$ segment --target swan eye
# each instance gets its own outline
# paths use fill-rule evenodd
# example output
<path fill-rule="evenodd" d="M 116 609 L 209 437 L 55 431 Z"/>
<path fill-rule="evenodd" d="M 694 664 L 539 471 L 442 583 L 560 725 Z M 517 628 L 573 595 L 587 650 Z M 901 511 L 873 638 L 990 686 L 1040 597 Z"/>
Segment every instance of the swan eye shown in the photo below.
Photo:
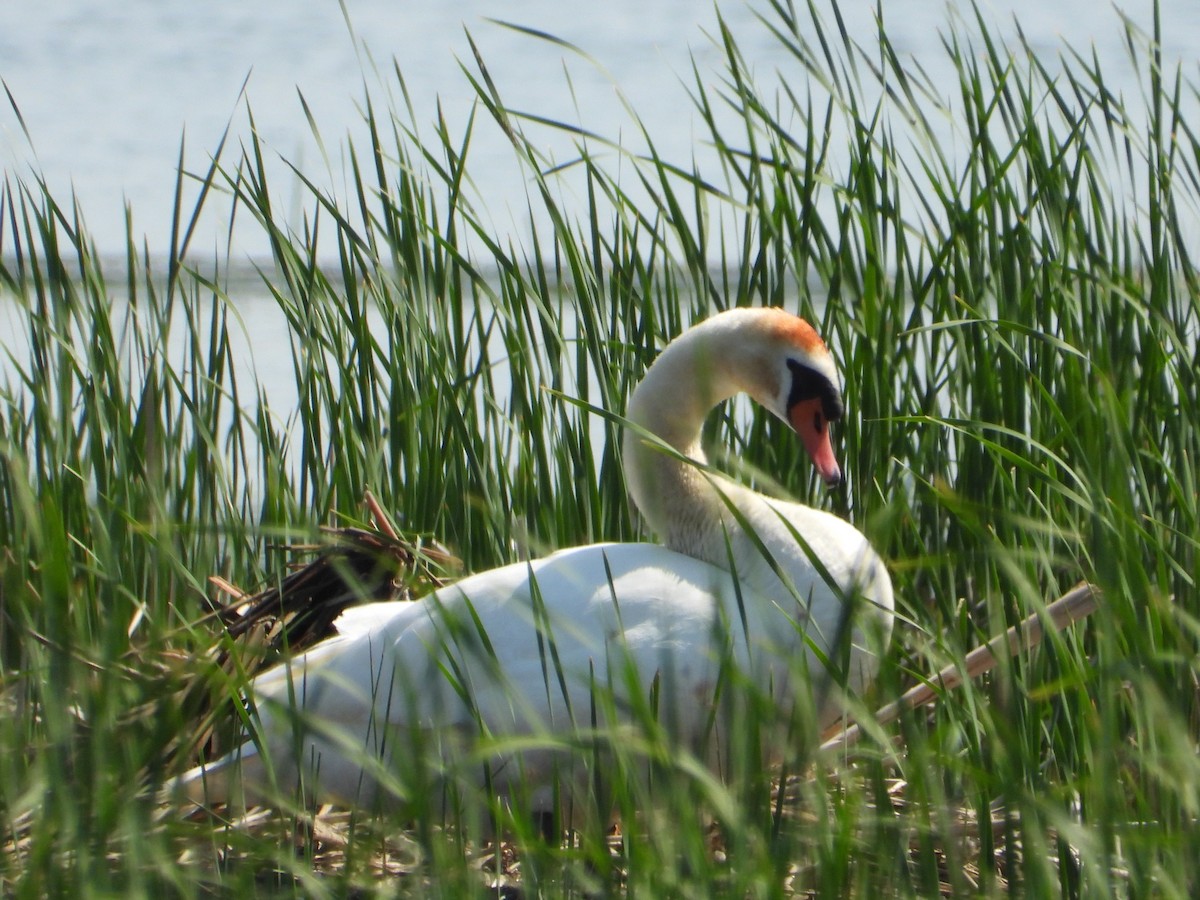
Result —
<path fill-rule="evenodd" d="M 791 373 L 791 386 L 786 405 L 788 409 L 792 408 L 795 404 L 804 400 L 818 398 L 821 403 L 820 413 L 826 421 L 838 421 L 843 415 L 843 405 L 840 392 L 824 373 L 792 359 L 787 359 L 787 365 Z M 822 426 L 814 424 L 819 432 Z"/>

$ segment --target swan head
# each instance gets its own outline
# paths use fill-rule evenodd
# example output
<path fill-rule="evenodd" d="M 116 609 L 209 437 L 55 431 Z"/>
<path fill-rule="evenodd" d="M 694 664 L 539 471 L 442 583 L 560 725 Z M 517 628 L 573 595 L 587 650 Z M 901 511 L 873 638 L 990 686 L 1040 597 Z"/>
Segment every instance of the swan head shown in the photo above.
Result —
<path fill-rule="evenodd" d="M 632 395 L 627 411 L 629 420 L 692 458 L 704 460 L 699 434 L 705 417 L 715 405 L 743 392 L 795 430 L 823 480 L 830 486 L 841 482 L 841 472 L 830 441 L 829 423 L 841 419 L 843 408 L 837 372 L 827 346 L 807 321 L 778 308 L 738 308 L 721 312 L 693 326 L 663 350 Z M 688 488 L 664 477 L 674 464 L 631 430 L 625 434 L 625 469 L 633 499 L 660 535 L 672 524 L 671 512 Z"/>
<path fill-rule="evenodd" d="M 842 419 L 844 408 L 838 377 L 831 354 L 814 328 L 803 319 L 779 308 L 753 310 L 748 322 L 756 339 L 751 342 L 752 361 L 746 360 L 741 363 L 748 376 L 745 388 L 758 403 L 790 426 L 800 439 L 819 474 L 828 486 L 837 486 L 843 477 L 831 444 L 828 424 Z"/>

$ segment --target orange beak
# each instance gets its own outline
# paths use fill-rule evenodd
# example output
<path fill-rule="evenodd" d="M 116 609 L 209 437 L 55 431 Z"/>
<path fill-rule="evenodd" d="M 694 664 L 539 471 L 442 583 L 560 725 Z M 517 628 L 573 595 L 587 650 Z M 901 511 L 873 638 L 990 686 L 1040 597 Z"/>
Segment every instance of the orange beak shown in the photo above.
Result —
<path fill-rule="evenodd" d="M 828 423 L 822 409 L 820 398 L 812 398 L 795 402 L 788 411 L 790 423 L 800 438 L 814 465 L 828 487 L 833 487 L 841 482 L 842 474 L 831 445 Z"/>

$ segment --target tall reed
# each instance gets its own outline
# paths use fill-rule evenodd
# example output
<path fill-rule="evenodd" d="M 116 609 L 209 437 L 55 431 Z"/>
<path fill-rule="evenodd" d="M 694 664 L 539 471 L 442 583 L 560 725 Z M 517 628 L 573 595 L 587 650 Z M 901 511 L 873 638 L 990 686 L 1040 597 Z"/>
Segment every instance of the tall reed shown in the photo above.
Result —
<path fill-rule="evenodd" d="M 0 881 L 13 895 L 236 891 L 271 886 L 300 894 L 484 892 L 468 846 L 418 809 L 413 833 L 424 862 L 382 883 L 378 871 L 402 824 L 353 819 L 354 841 L 334 867 L 289 827 L 244 831 L 162 814 L 154 794 L 191 719 L 177 692 L 198 678 L 231 695 L 243 685 L 206 660 L 223 638 L 205 617 L 209 573 L 252 586 L 282 577 L 281 542 L 312 539 L 319 524 L 361 520 L 360 497 L 369 486 L 409 534 L 436 537 L 478 570 L 574 543 L 642 537 L 627 509 L 615 417 L 654 352 L 689 322 L 725 305 L 780 304 L 812 317 L 840 360 L 850 417 L 836 437 L 851 483 L 830 498 L 817 489 L 795 443 L 773 422 L 735 407 L 707 432 L 741 474 L 846 514 L 867 531 L 892 566 L 902 619 L 876 693 L 855 706 L 861 714 L 1086 578 L 1104 589 L 1099 616 L 869 738 L 850 755 L 814 757 L 815 735 L 793 733 L 782 771 L 724 786 L 652 740 L 615 749 L 617 768 L 654 759 L 660 787 L 648 812 L 635 786 L 614 797 L 624 829 L 612 848 L 601 834 L 565 850 L 542 845 L 519 816 L 508 822 L 529 891 L 866 895 L 1189 896 L 1200 879 L 1190 838 L 1200 811 L 1197 570 L 1200 346 L 1191 235 L 1199 196 L 1196 87 L 1162 65 L 1157 11 L 1147 35 L 1129 24 L 1127 46 L 1149 102 L 1134 110 L 1106 85 L 1100 61 L 1077 47 L 1051 61 L 990 34 L 982 15 L 948 25 L 943 48 L 957 81 L 939 84 L 893 46 L 886 32 L 850 35 L 837 8 L 773 0 L 761 17 L 793 64 L 778 80 L 756 78 L 727 27 L 718 29 L 724 71 L 697 70 L 689 90 L 718 158 L 711 172 L 659 157 L 646 122 L 647 153 L 633 154 L 577 126 L 508 109 L 482 58 L 465 68 L 479 99 L 460 134 L 365 97 L 368 145 L 346 147 L 345 195 L 297 170 L 304 215 L 291 224 L 279 211 L 271 158 L 253 133 L 240 156 L 221 145 L 204 171 L 180 174 L 170 259 L 148 260 L 131 232 L 124 267 L 99 261 L 79 209 L 59 203 L 38 180 L 8 176 L 0 191 L 0 302 L 15 305 L 21 333 L 0 392 L 0 747 Z M 259 279 L 287 322 L 290 346 L 254 349 L 291 360 L 297 408 L 278 410 L 235 356 L 241 282 L 188 248 L 199 215 L 222 203 L 237 227 L 262 230 L 272 247 Z M 471 189 L 471 145 L 480 128 L 503 131 L 528 178 L 533 233 L 522 243 L 494 234 Z M 746 709 L 747 771 L 779 724 L 766 704 Z M 552 167 L 538 149 L 546 128 L 576 135 L 578 158 Z M 686 813 L 700 806 L 718 817 L 719 838 Z M 581 209 L 560 200 L 563 177 L 581 186 Z M 531 51 L 573 52 L 531 32 Z"/>

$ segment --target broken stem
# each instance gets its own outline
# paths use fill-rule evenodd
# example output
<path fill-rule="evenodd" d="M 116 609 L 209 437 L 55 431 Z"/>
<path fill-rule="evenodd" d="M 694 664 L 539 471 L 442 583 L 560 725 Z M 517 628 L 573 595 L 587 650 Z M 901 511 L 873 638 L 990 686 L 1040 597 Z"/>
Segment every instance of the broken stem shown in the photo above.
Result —
<path fill-rule="evenodd" d="M 895 701 L 879 709 L 873 718 L 876 723 L 885 724 L 898 718 L 902 713 L 934 702 L 939 694 L 953 689 L 967 680 L 972 680 L 997 666 L 1003 656 L 1014 656 L 1022 650 L 1035 647 L 1044 639 L 1046 620 L 1054 632 L 1060 631 L 1091 614 L 1098 608 L 1099 591 L 1090 584 L 1080 583 L 1046 608 L 1044 614 L 1036 613 L 987 643 L 972 650 L 965 658 L 962 665 L 953 662 L 931 679 L 913 687 Z M 823 752 L 849 747 L 861 737 L 861 728 L 855 723 L 830 736 L 820 747 Z"/>

